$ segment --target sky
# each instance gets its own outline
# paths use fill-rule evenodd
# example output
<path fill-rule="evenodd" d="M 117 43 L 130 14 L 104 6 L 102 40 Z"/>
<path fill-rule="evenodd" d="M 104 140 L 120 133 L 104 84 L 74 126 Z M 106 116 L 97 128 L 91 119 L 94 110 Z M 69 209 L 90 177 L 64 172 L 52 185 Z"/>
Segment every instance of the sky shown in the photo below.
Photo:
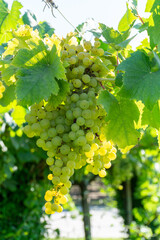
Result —
<path fill-rule="evenodd" d="M 110 27 L 118 28 L 118 23 L 124 14 L 126 10 L 126 0 L 56 0 L 55 2 L 59 9 L 71 23 L 75 26 L 77 26 L 88 19 L 93 18 L 96 22 L 100 22 Z M 69 25 L 59 13 L 57 10 L 54 10 L 54 15 L 55 13 L 56 18 L 53 17 L 50 10 L 46 7 L 45 12 L 43 10 L 45 3 L 40 0 L 19 0 L 22 4 L 24 6 L 23 11 L 28 9 L 34 13 L 39 21 L 45 21 L 50 22 L 51 26 L 55 28 L 55 33 L 59 36 L 65 36 L 69 32 L 74 30 L 72 26 Z M 147 0 L 139 0 L 138 10 L 140 15 L 143 17 L 146 3 Z M 13 0 L 6 0 L 10 7 Z"/>

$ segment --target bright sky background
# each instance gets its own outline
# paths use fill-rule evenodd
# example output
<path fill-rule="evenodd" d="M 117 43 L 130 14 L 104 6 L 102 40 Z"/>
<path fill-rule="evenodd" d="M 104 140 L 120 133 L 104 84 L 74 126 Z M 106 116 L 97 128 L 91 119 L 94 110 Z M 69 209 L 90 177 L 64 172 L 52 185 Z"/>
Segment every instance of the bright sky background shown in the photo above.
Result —
<path fill-rule="evenodd" d="M 78 25 L 90 18 L 93 18 L 96 22 L 100 22 L 110 27 L 117 28 L 119 21 L 124 14 L 126 10 L 126 0 L 56 0 L 55 2 L 59 9 L 65 16 L 69 21 L 71 21 L 74 26 Z M 55 29 L 55 33 L 60 36 L 65 36 L 69 32 L 74 30 L 63 18 L 55 9 L 54 12 L 56 19 L 52 15 L 50 9 L 46 8 L 43 13 L 43 8 L 45 4 L 42 0 L 19 0 L 22 4 L 24 6 L 23 11 L 28 9 L 32 11 L 36 16 L 39 21 L 48 21 Z M 143 17 L 144 15 L 145 6 L 147 0 L 139 0 L 139 6 L 138 4 L 139 14 Z M 11 0 L 6 0 L 10 7 L 13 1 Z M 135 39 L 138 41 L 140 39 Z"/>

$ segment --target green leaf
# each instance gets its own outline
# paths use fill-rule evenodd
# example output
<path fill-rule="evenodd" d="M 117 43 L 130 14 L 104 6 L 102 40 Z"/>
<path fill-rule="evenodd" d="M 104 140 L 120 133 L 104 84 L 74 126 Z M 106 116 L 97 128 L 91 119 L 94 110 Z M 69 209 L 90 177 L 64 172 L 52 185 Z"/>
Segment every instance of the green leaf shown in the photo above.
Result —
<path fill-rule="evenodd" d="M 4 107 L 7 107 L 10 103 L 14 101 L 16 97 L 15 96 L 15 85 L 10 85 L 12 86 L 5 86 L 6 88 L 5 92 L 3 94 L 3 98 L 0 99 L 0 105 Z"/>
<path fill-rule="evenodd" d="M 35 21 L 37 22 L 37 18 L 36 18 L 35 14 L 31 13 L 31 11 L 27 10 L 27 12 L 25 12 L 25 13 L 22 17 L 22 19 L 24 23 L 25 24 L 31 26 L 32 26 L 32 22 Z"/>
<path fill-rule="evenodd" d="M 13 66 L 14 65 L 10 65 L 7 67 L 2 69 L 2 80 L 8 85 L 9 85 L 13 84 L 12 79 L 15 74 L 17 70 L 17 67 Z"/>
<path fill-rule="evenodd" d="M 16 74 L 17 79 L 18 79 L 16 87 L 17 98 L 20 105 L 31 105 L 35 103 L 39 103 L 43 99 L 48 99 L 52 94 L 57 95 L 59 91 L 59 87 L 57 79 L 65 79 L 65 70 L 56 52 L 56 48 L 54 45 L 50 52 L 42 46 L 42 52 L 40 52 L 40 47 L 38 44 L 37 48 L 30 50 L 30 53 L 27 49 L 28 55 L 26 54 L 24 55 L 25 50 L 19 51 L 17 56 L 13 62 L 13 64 L 20 67 L 19 71 Z M 38 53 L 34 56 L 33 52 Z"/>
<path fill-rule="evenodd" d="M 12 35 L 11 30 L 15 29 L 17 25 L 17 23 L 20 18 L 20 16 L 21 12 L 19 11 L 22 7 L 21 3 L 17 1 L 14 1 L 12 5 L 11 10 L 9 11 L 6 4 L 5 4 L 3 0 L 0 0 L 0 11 L 1 15 L 0 20 L 0 43 L 4 43 L 8 41 L 12 38 Z"/>
<path fill-rule="evenodd" d="M 123 84 L 123 73 L 118 73 L 115 79 L 115 82 L 116 86 L 121 87 Z"/>
<path fill-rule="evenodd" d="M 47 34 L 51 37 L 53 34 L 55 29 L 50 26 L 47 22 L 40 22 L 38 25 L 33 28 L 33 30 L 36 30 L 37 29 L 41 38 L 44 38 L 45 36 L 45 34 Z"/>
<path fill-rule="evenodd" d="M 105 25 L 101 23 L 99 23 L 100 29 L 102 30 L 102 34 L 105 39 L 106 39 L 107 43 L 118 45 L 119 44 L 126 40 L 129 36 L 130 34 L 130 30 L 128 30 L 121 34 L 121 33 L 117 31 L 112 28 L 110 28 Z"/>
<path fill-rule="evenodd" d="M 137 101 L 141 100 L 146 106 L 147 108 L 151 110 L 156 103 L 160 98 L 160 71 L 154 72 L 152 73 L 151 71 L 149 58 L 143 52 L 139 51 L 133 53 L 130 58 L 127 59 L 120 64 L 117 69 L 120 70 L 125 71 L 123 84 L 122 88 L 119 93 L 120 96 L 128 98 L 137 100 Z"/>
<path fill-rule="evenodd" d="M 153 12 L 155 8 L 157 8 L 160 4 L 160 0 L 147 0 L 147 2 L 145 12 Z"/>
<path fill-rule="evenodd" d="M 12 66 L 13 65 L 18 68 L 26 66 L 32 66 L 39 62 L 40 61 L 44 61 L 42 62 L 46 63 L 47 49 L 43 42 L 43 41 L 40 40 L 35 46 L 33 49 L 23 49 L 25 48 L 20 49 L 15 57 L 12 62 Z M 33 43 L 34 45 L 34 42 Z"/>
<path fill-rule="evenodd" d="M 134 126 L 134 122 L 138 122 L 139 116 L 140 114 L 138 109 L 134 101 L 129 100 L 125 99 L 120 99 L 120 101 L 119 101 L 111 94 L 107 91 L 102 91 L 99 97 L 98 102 L 100 104 L 102 104 L 107 113 L 107 123 L 108 123 L 106 127 L 106 137 L 108 140 L 112 140 L 115 144 L 117 144 L 119 148 L 124 148 L 128 146 L 136 145 L 140 136 L 140 133 L 136 130 Z"/>
<path fill-rule="evenodd" d="M 145 107 L 143 111 L 142 118 L 142 125 L 150 125 L 152 127 L 157 129 L 157 131 L 160 127 L 160 101 L 158 102 L 157 103 L 151 111 Z"/>
<path fill-rule="evenodd" d="M 4 20 L 8 14 L 8 4 L 2 0 L 0 0 L 0 28 Z"/>
<path fill-rule="evenodd" d="M 125 14 L 120 21 L 118 26 L 118 30 L 121 32 L 128 31 L 126 30 L 130 29 L 130 27 L 133 22 L 134 21 L 138 18 L 136 17 L 135 16 L 132 12 L 131 9 L 128 8 L 128 3 L 127 5 L 127 10 Z"/>
<path fill-rule="evenodd" d="M 56 96 L 52 94 L 49 100 L 49 103 L 56 108 L 63 102 L 61 101 L 64 101 L 67 95 L 70 90 L 68 82 L 67 82 L 63 80 L 59 80 L 58 82 L 59 88 L 59 92 L 57 96 Z"/>
<path fill-rule="evenodd" d="M 14 1 L 11 8 L 11 12 L 10 10 L 7 15 L 3 21 L 2 25 L 1 26 L 1 32 L 3 33 L 9 30 L 14 29 L 15 29 L 17 25 L 17 20 L 18 22 L 21 12 L 19 10 L 23 7 L 21 3 L 17 1 Z"/>
<path fill-rule="evenodd" d="M 153 15 L 153 23 L 152 25 L 148 27 L 148 34 L 150 37 L 151 47 L 154 48 L 157 44 L 158 46 L 159 51 L 160 49 L 160 34 L 159 30 L 160 20 L 160 15 L 155 13 Z"/>

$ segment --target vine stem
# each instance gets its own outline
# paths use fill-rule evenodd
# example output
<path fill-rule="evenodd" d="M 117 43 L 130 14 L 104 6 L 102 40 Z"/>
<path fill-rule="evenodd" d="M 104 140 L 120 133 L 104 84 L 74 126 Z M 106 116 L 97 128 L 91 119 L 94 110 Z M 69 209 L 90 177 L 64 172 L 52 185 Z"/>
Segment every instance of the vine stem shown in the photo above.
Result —
<path fill-rule="evenodd" d="M 101 82 L 99 82 L 100 85 L 104 90 L 105 88 Z"/>
<path fill-rule="evenodd" d="M 56 9 L 67 22 L 79 33 L 79 36 L 80 34 L 82 38 L 82 35 L 76 27 L 70 22 L 58 8 L 56 8 Z"/>
<path fill-rule="evenodd" d="M 145 24 L 143 20 L 139 14 L 138 13 L 138 17 L 144 26 L 144 24 Z"/>
<path fill-rule="evenodd" d="M 102 81 L 106 81 L 113 82 L 115 81 L 115 79 L 109 78 L 100 78 L 96 77 L 96 80 L 100 82 Z"/>

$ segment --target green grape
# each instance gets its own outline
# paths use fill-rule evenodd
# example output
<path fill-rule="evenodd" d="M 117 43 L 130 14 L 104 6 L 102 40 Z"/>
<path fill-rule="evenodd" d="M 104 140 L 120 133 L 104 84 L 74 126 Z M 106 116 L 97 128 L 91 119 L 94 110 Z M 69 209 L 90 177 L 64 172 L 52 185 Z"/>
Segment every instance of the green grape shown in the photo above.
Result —
<path fill-rule="evenodd" d="M 45 141 L 41 139 L 38 139 L 36 142 L 37 146 L 41 148 L 44 146 L 45 146 Z"/>
<path fill-rule="evenodd" d="M 79 52 L 83 52 L 83 50 L 84 50 L 82 45 L 78 45 L 77 47 L 76 45 L 76 50 L 79 54 Z"/>
<path fill-rule="evenodd" d="M 85 122 L 86 127 L 91 128 L 94 126 L 94 121 L 91 119 L 87 119 Z"/>
<path fill-rule="evenodd" d="M 49 120 L 52 120 L 52 112 L 46 112 L 46 117 L 45 118 Z"/>
<path fill-rule="evenodd" d="M 62 139 L 65 143 L 69 143 L 71 139 L 69 138 L 69 134 L 65 133 L 62 138 Z"/>
<path fill-rule="evenodd" d="M 71 56 L 75 55 L 75 53 L 76 53 L 74 49 L 69 49 L 68 51 L 68 55 Z"/>
<path fill-rule="evenodd" d="M 75 93 L 71 95 L 71 101 L 76 102 L 79 100 L 79 95 Z"/>
<path fill-rule="evenodd" d="M 73 118 L 73 112 L 70 110 L 69 109 L 66 113 L 66 117 L 68 120 L 72 120 Z"/>
<path fill-rule="evenodd" d="M 88 95 L 85 93 L 81 93 L 80 96 L 80 100 L 87 100 L 88 99 Z"/>
<path fill-rule="evenodd" d="M 79 129 L 79 125 L 77 123 L 73 123 L 71 126 L 71 129 L 73 132 L 77 132 Z"/>
<path fill-rule="evenodd" d="M 81 109 L 85 110 L 83 109 L 88 109 L 89 107 L 89 102 L 85 100 L 81 100 L 79 104 L 81 108 Z"/>
<path fill-rule="evenodd" d="M 63 165 L 63 161 L 61 159 L 57 159 L 55 162 L 55 166 L 60 167 L 64 166 Z"/>
<path fill-rule="evenodd" d="M 77 131 L 76 134 L 78 136 L 84 136 L 84 134 L 85 134 L 83 130 L 81 130 L 81 129 Z"/>
<path fill-rule="evenodd" d="M 90 109 L 86 109 L 82 111 L 82 117 L 85 119 L 90 119 L 92 117 L 92 113 Z"/>
<path fill-rule="evenodd" d="M 70 188 L 72 185 L 71 180 L 70 182 L 69 180 L 65 182 L 64 185 L 65 186 L 68 188 Z"/>
<path fill-rule="evenodd" d="M 58 116 L 55 120 L 56 124 L 64 124 L 64 117 L 62 116 Z"/>
<path fill-rule="evenodd" d="M 41 127 L 44 129 L 48 129 L 50 126 L 50 121 L 47 119 L 42 119 L 40 122 Z"/>
<path fill-rule="evenodd" d="M 91 148 L 90 144 L 85 144 L 83 147 L 83 151 L 85 152 L 89 152 L 91 149 Z"/>
<path fill-rule="evenodd" d="M 77 107 L 73 110 L 73 116 L 76 118 L 80 117 L 82 113 L 82 112 L 81 108 Z"/>
<path fill-rule="evenodd" d="M 50 166 L 54 164 L 54 159 L 50 157 L 46 159 L 47 166 L 48 165 Z"/>
<path fill-rule="evenodd" d="M 58 176 L 62 175 L 61 174 L 61 168 L 60 167 L 56 167 L 56 165 L 53 169 L 53 175 Z"/>
<path fill-rule="evenodd" d="M 89 58 L 88 57 L 84 57 L 83 60 L 83 65 L 87 67 L 92 64 L 91 63 L 91 62 Z"/>
<path fill-rule="evenodd" d="M 56 127 L 56 131 L 58 134 L 62 134 L 63 133 L 65 129 L 63 125 L 62 124 L 58 124 Z"/>
<path fill-rule="evenodd" d="M 66 183 L 67 182 L 69 177 L 67 175 L 63 175 L 63 173 L 60 177 L 60 182 L 62 183 Z"/>
<path fill-rule="evenodd" d="M 86 140 L 89 141 L 89 142 L 94 140 L 95 136 L 92 132 L 87 132 L 86 136 Z"/>
<path fill-rule="evenodd" d="M 66 145 L 62 145 L 60 148 L 60 152 L 64 155 L 67 155 L 70 151 L 70 147 L 69 146 L 65 144 Z"/>
<path fill-rule="evenodd" d="M 90 77 L 88 74 L 84 74 L 82 77 L 82 81 L 86 84 L 88 84 L 89 83 L 91 78 Z"/>
<path fill-rule="evenodd" d="M 77 56 L 79 60 L 83 60 L 85 56 L 84 52 L 79 52 Z"/>
<path fill-rule="evenodd" d="M 52 149 L 48 151 L 47 152 L 47 156 L 50 157 L 54 157 L 56 155 L 56 151 Z"/>
<path fill-rule="evenodd" d="M 54 176 L 53 175 L 52 182 L 54 185 L 58 185 L 60 182 L 60 178 L 56 176 Z"/>
<path fill-rule="evenodd" d="M 79 126 L 83 126 L 85 123 L 85 119 L 82 117 L 78 117 L 76 121 L 77 125 Z M 78 128 L 78 130 L 79 130 L 79 129 Z"/>
<path fill-rule="evenodd" d="M 72 168 L 76 167 L 75 166 L 75 162 L 73 161 L 68 161 L 67 163 L 67 167 Z"/>
<path fill-rule="evenodd" d="M 97 48 L 99 48 L 101 44 L 100 41 L 95 41 L 94 43 L 94 47 Z"/>
<path fill-rule="evenodd" d="M 72 131 L 70 132 L 69 133 L 69 137 L 71 140 L 75 140 L 76 138 L 76 133 Z"/>
<path fill-rule="evenodd" d="M 76 88 L 80 88 L 82 85 L 82 83 L 80 79 L 74 79 L 73 82 L 73 86 Z"/>
<path fill-rule="evenodd" d="M 50 150 L 54 147 L 53 146 L 51 141 L 47 141 L 45 145 L 46 150 Z"/>
<path fill-rule="evenodd" d="M 81 146 L 85 145 L 86 144 L 86 140 L 85 136 L 80 136 L 80 138 L 79 136 L 77 140 L 76 138 L 76 145 Z"/>
<path fill-rule="evenodd" d="M 77 60 L 76 57 L 73 56 L 69 58 L 69 62 L 71 65 L 76 64 Z"/>
<path fill-rule="evenodd" d="M 70 168 L 68 167 L 63 167 L 62 170 L 62 174 L 67 175 L 71 174 L 70 173 Z"/>
<path fill-rule="evenodd" d="M 88 51 L 90 51 L 92 46 L 91 42 L 87 41 L 85 42 L 84 43 L 84 48 Z"/>
<path fill-rule="evenodd" d="M 65 186 L 63 186 L 60 190 L 61 194 L 66 195 L 68 192 L 68 188 Z"/>
<path fill-rule="evenodd" d="M 68 155 L 68 159 L 72 160 L 76 160 L 77 156 L 77 153 L 75 152 L 70 152 Z"/>
<path fill-rule="evenodd" d="M 57 134 L 57 132 L 55 128 L 50 128 L 49 130 L 48 128 L 47 136 L 50 137 L 55 137 Z"/>
<path fill-rule="evenodd" d="M 54 147 L 59 146 L 60 146 L 62 142 L 62 138 L 58 136 L 57 136 L 53 138 L 52 141 L 53 146 L 56 146 Z"/>

